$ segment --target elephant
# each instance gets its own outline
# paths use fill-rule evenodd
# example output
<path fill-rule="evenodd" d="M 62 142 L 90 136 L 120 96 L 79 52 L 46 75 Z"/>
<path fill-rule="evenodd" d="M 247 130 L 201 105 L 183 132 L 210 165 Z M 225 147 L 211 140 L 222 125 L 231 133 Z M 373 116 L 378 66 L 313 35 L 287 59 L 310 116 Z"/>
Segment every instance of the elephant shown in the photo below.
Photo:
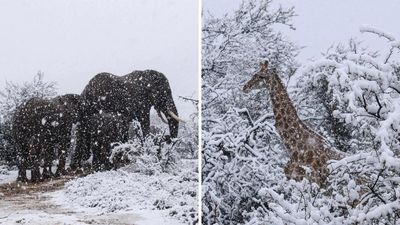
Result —
<path fill-rule="evenodd" d="M 65 174 L 65 170 L 66 152 L 69 148 L 71 140 L 71 130 L 73 123 L 76 123 L 78 118 L 78 112 L 80 105 L 80 95 L 72 94 L 67 94 L 50 99 L 35 97 L 31 98 L 17 108 L 13 120 L 13 135 L 15 140 L 18 159 L 18 181 L 27 181 L 26 170 L 32 166 L 31 181 L 34 182 L 51 177 L 53 175 L 51 170 L 52 162 L 56 155 L 54 151 L 55 147 L 58 147 L 58 154 L 59 163 L 57 167 L 56 176 Z M 40 163 L 44 162 L 43 172 L 40 174 Z"/>
<path fill-rule="evenodd" d="M 114 167 L 110 162 L 109 158 L 111 154 L 112 143 L 121 142 L 126 142 L 128 137 L 126 135 L 129 128 L 129 121 L 120 114 L 110 113 L 98 113 L 91 116 L 90 121 L 91 145 L 91 149 L 93 153 L 92 163 L 94 170 L 109 170 Z"/>
<path fill-rule="evenodd" d="M 184 121 L 178 117 L 178 113 L 173 99 L 171 89 L 167 78 L 162 73 L 152 70 L 146 70 L 144 71 L 135 71 L 123 76 L 118 76 L 108 73 L 99 73 L 91 79 L 82 92 L 81 97 L 83 102 L 79 117 L 80 123 L 77 136 L 77 150 L 74 156 L 74 164 L 70 166 L 76 168 L 79 166 L 79 160 L 89 158 L 90 154 L 90 146 L 91 140 L 89 129 L 90 125 L 89 116 L 101 112 L 120 114 L 132 121 L 134 119 L 140 123 L 144 138 L 149 133 L 150 127 L 150 110 L 153 106 L 160 117 L 168 124 L 171 138 L 177 138 L 179 123 Z M 161 112 L 166 117 L 166 121 L 161 114 Z"/>

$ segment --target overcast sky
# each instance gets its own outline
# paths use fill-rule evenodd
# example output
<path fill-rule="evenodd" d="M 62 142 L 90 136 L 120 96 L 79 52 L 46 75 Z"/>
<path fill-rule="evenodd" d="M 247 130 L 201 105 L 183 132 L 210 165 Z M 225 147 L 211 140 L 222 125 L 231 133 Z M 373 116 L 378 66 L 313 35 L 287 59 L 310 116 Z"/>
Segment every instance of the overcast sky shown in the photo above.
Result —
<path fill-rule="evenodd" d="M 116 1 L 100 0 L 89 0 L 77 1 L 63 0 L 59 1 L 45 0 L 27 0 L 15 1 L 0 1 L 0 88 L 4 88 L 5 81 L 21 82 L 31 80 L 39 70 L 45 73 L 45 80 L 58 82 L 59 93 L 80 93 L 91 78 L 96 74 L 102 72 L 109 72 L 118 75 L 124 75 L 134 70 L 155 69 L 165 74 L 169 79 L 176 102 L 178 95 L 197 97 L 198 75 L 198 1 L 178 0 L 120 0 Z M 178 109 L 181 115 L 185 116 L 195 110 L 191 104 L 178 103 Z"/>
<path fill-rule="evenodd" d="M 303 62 L 312 57 L 317 57 L 330 46 L 335 43 L 346 42 L 351 37 L 356 37 L 372 47 L 379 49 L 387 47 L 384 40 L 368 34 L 362 34 L 358 31 L 361 25 L 366 24 L 382 29 L 387 32 L 392 34 L 400 40 L 399 18 L 400 4 L 400 0 L 384 0 L 380 1 L 372 0 L 343 0 L 339 1 L 335 0 L 281 0 L 273 2 L 275 7 L 280 4 L 284 7 L 289 7 L 294 6 L 297 16 L 292 20 L 297 30 L 282 30 L 288 37 L 299 45 L 306 47 L 301 51 L 298 59 Z M 203 9 L 219 16 L 232 11 L 240 5 L 241 0 L 203 0 Z"/>

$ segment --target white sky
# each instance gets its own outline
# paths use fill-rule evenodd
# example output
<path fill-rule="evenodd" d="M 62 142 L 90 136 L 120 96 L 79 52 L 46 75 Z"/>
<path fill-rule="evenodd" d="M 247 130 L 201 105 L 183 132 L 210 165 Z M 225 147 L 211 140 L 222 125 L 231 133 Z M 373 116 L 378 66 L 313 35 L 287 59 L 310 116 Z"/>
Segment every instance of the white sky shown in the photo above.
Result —
<path fill-rule="evenodd" d="M 400 33 L 399 24 L 400 18 L 399 14 L 400 10 L 400 1 L 396 0 L 384 0 L 380 1 L 372 0 L 344 0 L 340 1 L 334 0 L 280 0 L 273 2 L 275 6 L 281 5 L 287 8 L 294 5 L 297 16 L 292 19 L 297 30 L 293 31 L 286 29 L 283 31 L 290 39 L 299 45 L 305 47 L 301 52 L 298 59 L 303 63 L 307 59 L 314 57 L 319 57 L 321 52 L 325 52 L 332 44 L 342 42 L 347 42 L 350 37 L 356 37 L 372 47 L 376 47 L 377 50 L 386 46 L 383 40 L 369 34 L 361 34 L 359 31 L 360 26 L 364 24 L 380 28 L 396 37 L 400 40 Z M 208 11 L 216 15 L 222 15 L 235 9 L 240 5 L 241 0 L 203 0 L 203 12 Z"/>
<path fill-rule="evenodd" d="M 59 93 L 80 93 L 91 78 L 99 72 L 109 72 L 119 75 L 124 75 L 134 70 L 155 69 L 165 74 L 169 79 L 176 103 L 179 95 L 198 98 L 198 1 L 178 0 L 120 0 L 116 1 L 98 0 L 87 0 L 77 1 L 63 0 L 59 1 L 45 0 L 24 0 L 16 1 L 0 1 L 0 88 L 4 88 L 5 81 L 19 82 L 32 80 L 33 76 L 40 70 L 45 73 L 45 80 L 58 82 Z M 183 117 L 194 111 L 192 104 L 178 103 L 178 110 Z"/>

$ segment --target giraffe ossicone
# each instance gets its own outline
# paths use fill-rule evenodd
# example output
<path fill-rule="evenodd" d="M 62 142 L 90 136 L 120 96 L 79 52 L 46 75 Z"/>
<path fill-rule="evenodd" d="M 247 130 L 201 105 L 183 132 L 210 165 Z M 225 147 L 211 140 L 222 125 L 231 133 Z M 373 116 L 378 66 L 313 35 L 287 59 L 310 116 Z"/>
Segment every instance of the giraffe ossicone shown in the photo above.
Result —
<path fill-rule="evenodd" d="M 328 161 L 333 159 L 337 160 L 342 157 L 338 152 L 328 147 L 324 138 L 315 132 L 301 121 L 284 85 L 278 75 L 276 70 L 268 68 L 268 61 L 260 62 L 260 70 L 252 76 L 252 78 L 244 85 L 243 90 L 246 93 L 256 89 L 267 88 L 270 93 L 275 120 L 275 125 L 285 147 L 288 152 L 290 159 L 284 169 L 286 176 L 291 179 L 300 180 L 306 177 L 322 186 L 325 185 L 328 174 Z"/>

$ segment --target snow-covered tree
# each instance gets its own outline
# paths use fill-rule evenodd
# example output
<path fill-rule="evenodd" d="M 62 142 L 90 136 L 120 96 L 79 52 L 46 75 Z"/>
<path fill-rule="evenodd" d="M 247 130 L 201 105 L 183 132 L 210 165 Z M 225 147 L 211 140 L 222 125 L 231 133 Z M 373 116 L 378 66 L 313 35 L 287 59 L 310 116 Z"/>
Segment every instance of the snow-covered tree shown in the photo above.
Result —
<path fill-rule="evenodd" d="M 11 117 L 17 106 L 21 105 L 25 101 L 33 97 L 49 98 L 54 96 L 57 94 L 56 89 L 56 82 L 48 82 L 43 79 L 44 75 L 40 70 L 34 77 L 31 82 L 25 82 L 21 84 L 11 82 L 7 82 L 4 90 L 0 91 L 0 114 L 3 118 L 7 120 Z"/>
<path fill-rule="evenodd" d="M 255 99 L 260 99 L 261 94 L 254 96 L 244 95 L 241 90 L 244 83 L 257 66 L 261 60 L 269 59 L 270 64 L 286 74 L 291 74 L 295 65 L 293 58 L 296 54 L 297 47 L 290 42 L 279 32 L 275 30 L 276 26 L 286 26 L 293 29 L 290 21 L 294 14 L 293 9 L 278 8 L 274 10 L 271 5 L 272 0 L 249 0 L 242 3 L 238 10 L 221 18 L 216 18 L 208 13 L 203 13 L 202 42 L 202 112 L 204 129 L 207 130 L 210 126 L 209 120 L 213 115 L 217 114 L 221 115 L 226 112 L 232 107 L 240 107 L 252 105 L 256 109 L 251 112 L 264 111 L 260 104 L 253 104 Z"/>
<path fill-rule="evenodd" d="M 203 141 L 202 145 L 203 209 L 203 223 L 208 224 L 239 224 L 249 220 L 249 213 L 260 208 L 266 207 L 264 203 L 257 200 L 258 190 L 265 186 L 273 186 L 277 179 L 282 180 L 284 176 L 282 166 L 286 159 L 281 155 L 285 154 L 273 128 L 272 110 L 267 104 L 269 96 L 262 92 L 256 92 L 246 95 L 242 93 L 242 87 L 257 66 L 259 62 L 266 59 L 283 74 L 287 75 L 286 79 L 292 74 L 296 65 L 293 58 L 296 54 L 297 47 L 285 38 L 281 33 L 276 31 L 276 26 L 286 26 L 293 28 L 290 21 L 294 14 L 293 8 L 285 9 L 281 7 L 273 9 L 270 0 L 249 0 L 242 3 L 238 10 L 221 18 L 217 18 L 205 12 L 203 17 L 202 68 L 202 123 Z M 258 119 L 253 121 L 253 117 Z"/>
<path fill-rule="evenodd" d="M 283 9 L 274 11 L 269 8 L 271 1 L 245 1 L 239 10 L 222 18 L 205 17 L 203 28 L 203 144 L 203 197 L 203 221 L 208 224 L 397 224 L 400 219 L 400 162 L 399 155 L 400 103 L 399 42 L 391 35 L 372 27 L 365 26 L 360 29 L 366 35 L 375 34 L 387 42 L 389 47 L 375 52 L 353 39 L 347 44 L 340 44 L 331 48 L 319 60 L 315 60 L 295 70 L 294 57 L 297 49 L 279 35 L 279 40 L 268 43 L 271 39 L 252 31 L 250 24 L 263 23 L 255 22 L 281 15 L 289 16 L 285 19 L 271 21 L 288 23 L 293 13 L 290 9 L 283 14 Z M 330 162 L 329 186 L 322 188 L 306 179 L 298 182 L 286 178 L 282 169 L 289 158 L 274 128 L 273 115 L 270 108 L 268 93 L 261 91 L 244 95 L 240 92 L 244 82 L 262 59 L 277 60 L 273 65 L 277 67 L 284 82 L 290 77 L 289 93 L 297 108 L 301 118 L 310 126 L 326 137 L 335 146 L 347 154 L 340 160 Z M 277 34 L 272 28 L 273 23 L 257 27 L 267 28 L 270 34 Z M 273 57 L 283 52 L 273 50 L 286 49 L 285 57 Z M 263 15 L 261 11 L 264 7 L 268 8 Z"/>
<path fill-rule="evenodd" d="M 387 42 L 387 49 L 372 51 L 353 39 L 346 45 L 341 44 L 331 49 L 320 59 L 312 62 L 301 69 L 294 78 L 298 78 L 296 84 L 297 92 L 304 93 L 308 92 L 303 98 L 304 102 L 315 102 L 316 92 L 309 92 L 311 86 L 317 85 L 322 82 L 327 86 L 321 94 L 329 96 L 325 103 L 333 108 L 331 115 L 346 128 L 346 135 L 349 143 L 347 151 L 350 155 L 334 164 L 331 178 L 337 201 L 332 205 L 341 206 L 343 213 L 332 221 L 343 220 L 347 223 L 386 224 L 396 224 L 400 218 L 399 190 L 400 172 L 399 118 L 400 92 L 399 56 L 400 48 L 400 42 L 390 34 L 373 27 L 364 26 L 359 30 L 363 33 L 375 35 Z M 320 112 L 311 111 L 301 106 L 302 110 L 314 117 L 316 115 L 321 116 Z M 352 187 L 353 191 L 345 190 L 344 183 Z M 336 131 L 340 136 L 340 129 Z M 305 105 L 299 101 L 299 105 Z"/>
<path fill-rule="evenodd" d="M 10 164 L 15 163 L 15 159 L 16 155 L 14 150 L 12 136 L 11 137 L 12 119 L 16 108 L 24 102 L 33 97 L 49 98 L 53 97 L 57 94 L 56 89 L 56 82 L 48 82 L 43 79 L 44 75 L 42 72 L 38 72 L 34 77 L 31 82 L 25 82 L 21 84 L 11 82 L 7 82 L 4 90 L 0 90 L 0 161 L 4 161 Z"/>

